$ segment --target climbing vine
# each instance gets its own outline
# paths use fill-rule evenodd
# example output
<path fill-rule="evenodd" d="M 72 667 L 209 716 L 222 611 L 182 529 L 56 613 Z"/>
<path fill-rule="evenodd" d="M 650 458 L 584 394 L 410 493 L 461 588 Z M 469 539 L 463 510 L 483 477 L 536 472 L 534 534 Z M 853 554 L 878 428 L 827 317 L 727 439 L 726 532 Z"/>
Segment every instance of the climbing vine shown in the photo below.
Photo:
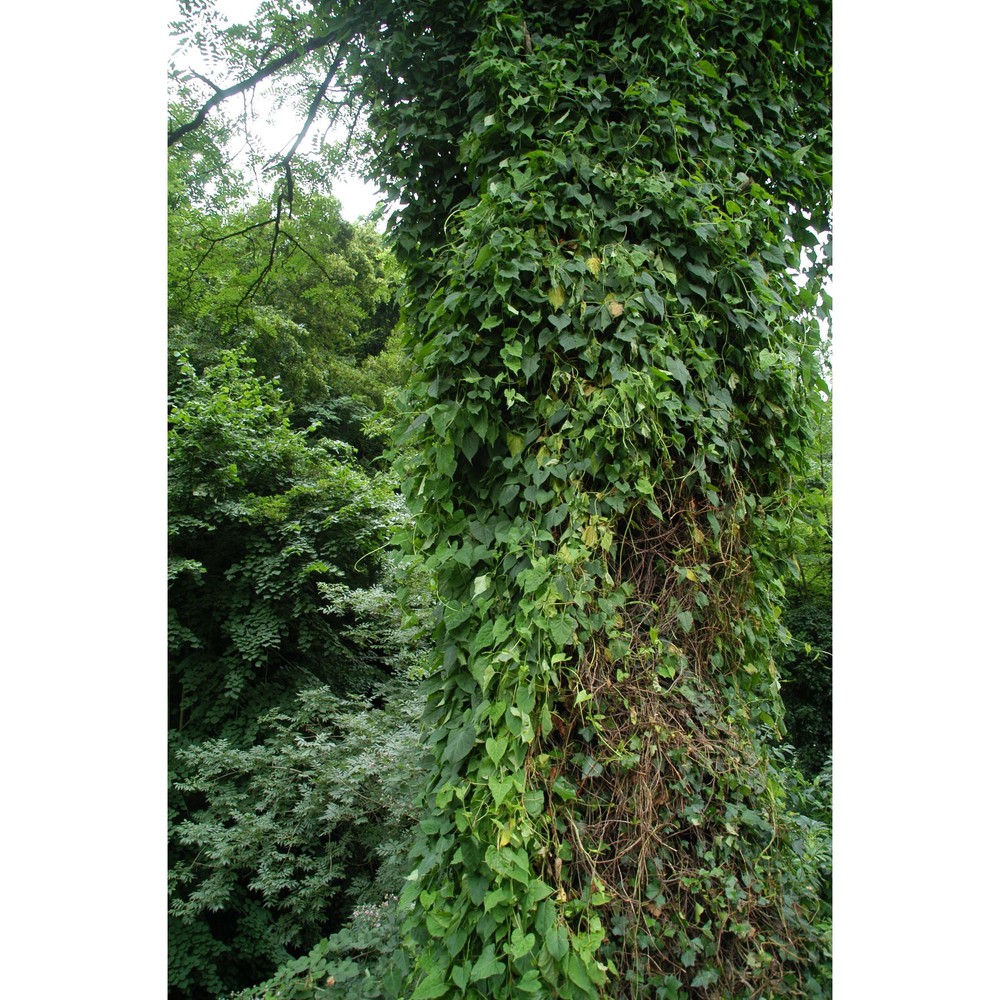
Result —
<path fill-rule="evenodd" d="M 409 552 L 436 574 L 441 602 L 425 720 L 435 761 L 412 872 L 401 898 L 415 959 L 407 988 L 413 997 L 717 997 L 823 995 L 827 916 L 806 857 L 797 849 L 767 742 L 780 737 L 782 712 L 772 652 L 784 535 L 791 516 L 782 492 L 808 441 L 816 385 L 823 263 L 818 248 L 829 205 L 829 12 L 826 4 L 596 1 L 558 4 L 491 1 L 426 5 L 382 30 L 383 93 L 373 119 L 385 172 L 399 179 L 398 241 L 412 274 L 404 325 L 414 364 L 402 471 L 413 516 Z"/>

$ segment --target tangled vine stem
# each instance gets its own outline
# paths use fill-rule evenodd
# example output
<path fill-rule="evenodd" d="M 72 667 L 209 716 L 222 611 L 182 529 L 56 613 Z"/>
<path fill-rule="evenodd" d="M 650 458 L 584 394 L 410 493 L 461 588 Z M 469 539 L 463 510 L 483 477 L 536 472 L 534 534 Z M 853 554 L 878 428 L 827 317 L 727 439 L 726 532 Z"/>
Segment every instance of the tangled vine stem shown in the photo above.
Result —
<path fill-rule="evenodd" d="M 578 677 L 581 688 L 592 696 L 583 707 L 567 707 L 555 740 L 543 756 L 548 766 L 543 781 L 551 799 L 554 780 L 562 775 L 579 790 L 578 809 L 569 822 L 551 812 L 553 841 L 568 830 L 574 847 L 572 867 L 549 860 L 549 877 L 564 888 L 568 871 L 574 872 L 574 893 L 593 896 L 593 886 L 606 898 L 612 937 L 617 937 L 616 964 L 620 979 L 620 997 L 643 1000 L 649 976 L 684 975 L 679 957 L 657 943 L 680 922 L 697 925 L 702 914 L 724 911 L 713 932 L 718 975 L 713 996 L 773 995 L 787 989 L 789 969 L 779 958 L 752 983 L 745 970 L 762 943 L 790 934 L 779 909 L 772 904 L 779 890 L 773 877 L 751 886 L 740 883 L 726 900 L 721 885 L 706 884 L 704 859 L 717 840 L 734 839 L 734 826 L 714 804 L 721 787 L 760 767 L 759 751 L 739 736 L 711 682 L 711 657 L 745 591 L 748 566 L 732 539 L 739 533 L 734 525 L 725 548 L 705 542 L 713 531 L 704 516 L 715 509 L 690 497 L 671 505 L 666 495 L 657 497 L 665 518 L 639 512 L 624 538 L 619 556 L 617 585 L 629 584 L 634 596 L 622 613 L 620 634 L 629 641 L 616 655 L 593 643 L 586 651 Z M 698 614 L 697 591 L 684 572 L 699 555 L 711 569 L 712 608 L 697 628 L 682 629 L 678 614 Z M 773 829 L 765 843 L 760 835 L 745 866 L 749 870 L 774 839 Z M 664 672 L 663 646 L 672 665 Z"/>

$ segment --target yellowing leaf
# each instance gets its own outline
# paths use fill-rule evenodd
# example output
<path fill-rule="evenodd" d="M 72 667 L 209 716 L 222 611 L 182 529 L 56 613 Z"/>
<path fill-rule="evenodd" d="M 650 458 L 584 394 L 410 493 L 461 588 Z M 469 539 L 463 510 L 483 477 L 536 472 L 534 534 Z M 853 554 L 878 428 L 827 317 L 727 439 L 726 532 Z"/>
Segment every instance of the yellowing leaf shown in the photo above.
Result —
<path fill-rule="evenodd" d="M 608 308 L 611 316 L 615 318 L 619 317 L 623 314 L 624 308 L 621 303 L 615 300 L 611 300 L 608 304 Z"/>
<path fill-rule="evenodd" d="M 548 293 L 548 299 L 553 308 L 557 310 L 562 308 L 565 302 L 565 294 L 562 286 L 557 284 L 550 289 Z"/>
<path fill-rule="evenodd" d="M 512 457 L 515 457 L 523 451 L 524 447 L 524 443 L 523 438 L 519 435 L 511 433 L 507 433 L 507 443 Z"/>
<path fill-rule="evenodd" d="M 686 571 L 686 578 L 691 581 L 697 581 L 697 576 L 694 570 L 689 567 Z"/>
<path fill-rule="evenodd" d="M 598 276 L 601 265 L 601 259 L 595 256 L 592 256 L 587 259 L 586 264 L 587 269 L 595 276 Z"/>
<path fill-rule="evenodd" d="M 582 534 L 582 539 L 584 543 L 588 548 L 592 548 L 597 544 L 598 536 L 596 529 L 593 524 L 588 524 Z"/>

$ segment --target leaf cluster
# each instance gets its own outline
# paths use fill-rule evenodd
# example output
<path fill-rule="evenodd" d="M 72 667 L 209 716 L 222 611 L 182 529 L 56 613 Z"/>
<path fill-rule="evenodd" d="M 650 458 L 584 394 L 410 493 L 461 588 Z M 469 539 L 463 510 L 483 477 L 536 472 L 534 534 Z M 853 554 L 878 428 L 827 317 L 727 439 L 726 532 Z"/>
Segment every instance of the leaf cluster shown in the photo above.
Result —
<path fill-rule="evenodd" d="M 413 769 L 420 768 L 413 735 L 414 694 L 393 682 L 416 671 L 421 650 L 411 624 L 403 625 L 394 595 L 382 582 L 388 567 L 381 552 L 401 515 L 394 482 L 384 474 L 368 475 L 352 461 L 349 447 L 293 426 L 277 382 L 254 374 L 252 361 L 241 351 L 226 351 L 200 375 L 182 353 L 169 411 L 169 615 L 171 986 L 177 996 L 210 996 L 263 979 L 293 953 L 338 928 L 355 902 L 398 883 L 399 855 L 407 844 Z"/>
<path fill-rule="evenodd" d="M 210 912 L 259 911 L 266 916 L 257 945 L 228 958 L 230 966 L 242 961 L 246 967 L 230 983 L 259 979 L 342 923 L 355 905 L 374 903 L 399 886 L 414 820 L 413 785 L 422 775 L 417 728 L 419 705 L 411 683 L 378 687 L 373 697 L 346 699 L 333 695 L 329 687 L 298 691 L 292 712 L 273 710 L 259 720 L 262 736 L 258 743 L 244 747 L 221 737 L 178 751 L 179 768 L 184 775 L 174 786 L 205 803 L 176 825 L 171 836 L 179 846 L 191 849 L 171 869 L 171 916 L 188 925 Z"/>
<path fill-rule="evenodd" d="M 789 738 L 797 750 L 799 765 L 807 775 L 818 776 L 832 750 L 832 671 L 833 667 L 832 576 L 832 484 L 830 419 L 831 407 L 829 398 L 821 409 L 818 431 L 812 449 L 812 459 L 805 474 L 796 481 L 793 490 L 799 516 L 793 542 L 794 564 L 785 579 L 786 593 L 782 621 L 789 634 L 789 642 L 778 658 Z"/>

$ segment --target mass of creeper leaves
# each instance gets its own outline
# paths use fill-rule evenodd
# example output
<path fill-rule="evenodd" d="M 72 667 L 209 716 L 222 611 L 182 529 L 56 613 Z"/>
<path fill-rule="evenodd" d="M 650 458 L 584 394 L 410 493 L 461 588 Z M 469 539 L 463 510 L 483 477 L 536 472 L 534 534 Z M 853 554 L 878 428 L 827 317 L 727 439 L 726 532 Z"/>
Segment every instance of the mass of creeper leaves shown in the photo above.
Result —
<path fill-rule="evenodd" d="M 404 906 L 413 908 L 405 929 L 416 957 L 406 990 L 415 1000 L 446 996 L 521 997 L 825 995 L 828 990 L 828 918 L 812 859 L 799 849 L 780 770 L 769 758 L 768 743 L 783 732 L 773 648 L 792 508 L 784 489 L 801 464 L 815 421 L 822 269 L 817 248 L 829 206 L 829 8 L 816 3 L 596 2 L 551 5 L 497 1 L 435 5 L 409 29 L 400 16 L 384 34 L 379 54 L 386 68 L 373 118 L 384 172 L 399 179 L 398 241 L 411 271 L 405 345 L 415 357 L 403 479 L 413 518 L 411 557 L 436 574 L 441 604 L 425 720 L 435 759 Z M 792 272 L 804 260 L 808 276 L 797 284 Z"/>

